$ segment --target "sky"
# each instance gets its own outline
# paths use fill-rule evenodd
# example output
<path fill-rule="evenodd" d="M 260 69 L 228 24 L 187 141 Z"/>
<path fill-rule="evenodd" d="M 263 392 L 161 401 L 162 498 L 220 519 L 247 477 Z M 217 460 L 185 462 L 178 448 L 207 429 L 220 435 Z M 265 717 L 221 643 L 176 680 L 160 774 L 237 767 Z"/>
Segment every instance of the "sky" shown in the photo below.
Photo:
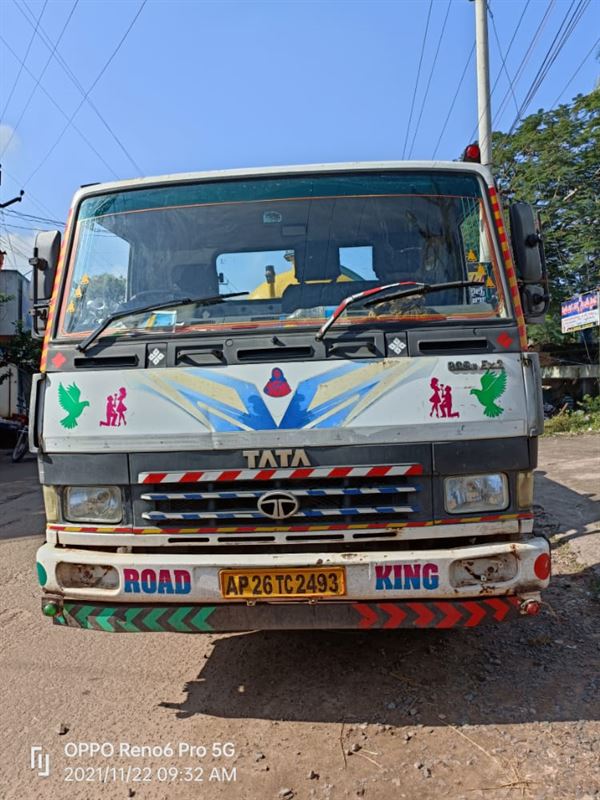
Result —
<path fill-rule="evenodd" d="M 27 271 L 36 226 L 53 229 L 53 223 L 28 218 L 64 221 L 74 191 L 82 184 L 132 177 L 227 168 L 364 160 L 455 159 L 476 135 L 477 114 L 474 45 L 474 3 L 469 0 L 361 0 L 244 2 L 183 0 L 0 0 L 0 203 L 25 190 L 24 200 L 0 213 L 0 249 L 7 250 L 7 266 Z M 489 0 L 490 71 L 494 130 L 509 130 L 566 16 L 580 8 L 585 10 L 522 116 L 592 90 L 600 77 L 600 0 Z"/>

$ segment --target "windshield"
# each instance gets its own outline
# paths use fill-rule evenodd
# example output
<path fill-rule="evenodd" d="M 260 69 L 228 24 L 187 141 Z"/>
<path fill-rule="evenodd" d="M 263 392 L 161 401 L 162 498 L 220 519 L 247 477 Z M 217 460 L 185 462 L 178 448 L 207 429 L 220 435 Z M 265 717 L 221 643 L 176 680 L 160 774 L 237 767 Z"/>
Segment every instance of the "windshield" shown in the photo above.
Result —
<path fill-rule="evenodd" d="M 366 308 L 360 302 L 349 308 L 340 325 L 389 323 L 394 321 L 483 320 L 507 316 L 507 308 L 478 178 L 474 175 L 431 171 L 340 174 L 173 185 L 95 196 L 84 200 L 80 206 L 60 325 L 61 334 L 80 336 L 99 325 L 111 314 L 184 298 L 199 298 L 247 292 L 211 305 L 193 304 L 115 321 L 108 330 L 151 328 L 178 332 L 244 328 L 320 326 L 346 296 L 388 283 L 408 281 L 430 284 L 474 280 L 485 285 L 443 290 L 428 296 L 401 298 Z"/>

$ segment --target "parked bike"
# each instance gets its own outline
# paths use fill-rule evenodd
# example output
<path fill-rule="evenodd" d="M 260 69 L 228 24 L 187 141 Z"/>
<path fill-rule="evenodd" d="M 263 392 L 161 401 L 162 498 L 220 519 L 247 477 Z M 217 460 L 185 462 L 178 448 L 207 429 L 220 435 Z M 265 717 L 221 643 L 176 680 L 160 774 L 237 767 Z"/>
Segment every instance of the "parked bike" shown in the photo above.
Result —
<path fill-rule="evenodd" d="M 15 463 L 21 461 L 29 449 L 28 440 L 28 423 L 23 423 L 17 434 L 17 439 L 12 454 L 12 462 Z"/>

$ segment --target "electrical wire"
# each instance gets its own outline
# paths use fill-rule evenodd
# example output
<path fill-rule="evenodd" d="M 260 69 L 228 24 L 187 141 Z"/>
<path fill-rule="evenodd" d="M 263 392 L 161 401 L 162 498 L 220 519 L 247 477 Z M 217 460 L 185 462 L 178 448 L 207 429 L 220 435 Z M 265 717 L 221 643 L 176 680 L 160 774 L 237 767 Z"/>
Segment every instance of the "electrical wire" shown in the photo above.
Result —
<path fill-rule="evenodd" d="M 89 96 L 85 98 L 87 103 L 92 109 L 98 118 L 120 148 L 139 175 L 144 174 L 142 169 L 125 146 L 93 101 Z M 54 58 L 59 65 L 82 96 L 85 96 L 85 90 L 81 82 L 60 53 L 55 51 Z M 27 3 L 23 0 L 23 7 L 17 5 L 18 9 L 31 26 L 33 24 L 34 16 Z M 41 26 L 38 26 L 38 36 L 49 50 L 53 46 L 51 41 Z"/>
<path fill-rule="evenodd" d="M 67 121 L 61 132 L 43 158 L 29 176 L 23 185 L 25 187 L 33 178 L 44 165 L 55 149 L 72 123 L 74 118 L 85 102 L 88 96 L 94 89 L 121 48 L 140 15 L 148 0 L 142 0 L 138 9 L 134 17 L 117 45 L 114 49 L 102 68 L 80 102 Z"/>
<path fill-rule="evenodd" d="M 404 144 L 402 158 L 405 158 L 406 151 L 415 102 L 422 64 L 425 48 L 433 4 L 433 0 L 430 0 L 425 28 L 421 48 L 421 50 L 413 93 L 409 117 Z"/>
<path fill-rule="evenodd" d="M 509 130 L 509 134 L 513 133 L 556 60 L 570 37 L 582 18 L 592 0 L 580 0 L 568 20 L 567 18 L 574 4 L 573 0 L 556 33 L 537 72 Z"/>
<path fill-rule="evenodd" d="M 508 98 L 521 77 L 526 66 L 535 48 L 543 30 L 547 23 L 555 4 L 556 0 L 552 0 L 547 7 L 532 39 L 529 44 L 525 53 L 514 76 L 512 84 L 505 93 L 493 118 L 493 125 L 499 120 L 502 114 Z"/>
<path fill-rule="evenodd" d="M 20 68 L 18 71 L 10 91 L 8 97 L 0 114 L 0 122 L 2 121 L 13 95 L 21 75 L 34 40 L 38 25 L 45 11 L 48 1 L 46 0 L 45 1 L 38 18 L 33 32 L 28 45 Z"/>
<path fill-rule="evenodd" d="M 451 115 L 457 100 L 460 90 L 464 85 L 463 81 L 472 59 L 475 51 L 475 43 L 473 43 L 471 50 L 459 79 L 457 87 L 441 130 L 434 150 L 432 156 L 432 160 L 435 159 L 438 149 L 448 124 Z"/>
<path fill-rule="evenodd" d="M 437 61 L 449 14 L 452 0 L 448 0 L 448 3 L 440 34 L 432 64 L 421 105 L 417 122 L 411 144 L 408 156 L 410 160 L 412 153 L 423 114 L 431 83 Z"/>
<path fill-rule="evenodd" d="M 25 114 L 31 103 L 39 84 L 52 60 L 52 59 L 80 0 L 75 0 L 70 12 L 56 41 L 46 62 L 33 87 L 17 121 L 12 128 L 11 134 L 3 148 L 0 157 L 6 152 Z M 34 37 L 39 27 L 39 23 L 34 29 Z"/>
<path fill-rule="evenodd" d="M 51 215 L 53 214 L 53 211 L 49 209 L 46 205 L 28 190 L 27 195 L 27 200 L 31 202 L 42 210 Z M 13 174 L 11 174 L 3 165 L 2 172 L 7 174 L 16 185 L 20 185 L 23 183 Z M 23 212 L 17 212 L 11 209 L 6 209 L 4 213 L 18 214 Z"/>
<path fill-rule="evenodd" d="M 6 228 L 22 230 L 37 231 L 41 231 L 46 230 L 46 228 L 17 225 L 8 222 L 4 219 L 4 227 Z"/>
<path fill-rule="evenodd" d="M 60 221 L 56 219 L 27 214 L 23 212 L 15 211 L 11 209 L 7 209 L 3 212 L 7 215 L 15 216 L 22 220 L 28 220 L 37 222 L 41 222 L 55 224 L 64 225 L 64 222 Z"/>
<path fill-rule="evenodd" d="M 593 52 L 600 44 L 600 36 L 592 46 L 569 79 L 557 97 L 552 105 L 553 109 L 558 104 L 565 92 L 583 67 L 585 63 Z"/>
<path fill-rule="evenodd" d="M 89 147 L 109 171 L 114 178 L 118 180 L 119 176 L 107 161 L 103 157 L 84 133 L 73 122 L 72 127 L 80 137 Z M 24 63 L 17 54 L 6 39 L 0 34 L 0 39 L 7 49 L 13 56 L 17 60 L 23 64 L 25 70 L 34 81 L 35 76 Z M 40 84 L 39 89 L 44 93 L 65 119 L 68 119 L 68 115 L 57 102 L 51 94 Z"/>

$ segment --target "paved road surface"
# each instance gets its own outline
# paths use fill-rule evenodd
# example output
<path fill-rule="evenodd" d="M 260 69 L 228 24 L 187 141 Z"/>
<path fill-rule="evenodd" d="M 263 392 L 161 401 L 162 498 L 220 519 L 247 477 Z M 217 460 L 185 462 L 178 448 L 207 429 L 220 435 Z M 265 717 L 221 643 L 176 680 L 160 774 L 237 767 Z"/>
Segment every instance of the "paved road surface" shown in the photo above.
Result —
<path fill-rule="evenodd" d="M 538 526 L 553 536 L 555 575 L 544 616 L 509 625 L 470 631 L 423 631 L 396 633 L 310 632 L 196 636 L 137 634 L 115 635 L 55 628 L 41 615 L 33 568 L 35 552 L 42 539 L 43 519 L 33 460 L 12 466 L 6 453 L 0 453 L 0 707 L 2 715 L 0 794 L 5 800 L 108 798 L 197 798 L 334 800 L 359 797 L 380 800 L 392 798 L 567 798 L 600 798 L 600 539 L 599 533 L 600 436 L 543 439 L 537 480 Z M 126 748 L 124 757 L 67 757 L 72 748 L 91 741 Z M 49 757 L 50 776 L 45 778 L 30 767 L 30 747 L 39 745 Z M 166 753 L 135 755 L 134 746 L 166 748 Z M 179 747 L 208 747 L 205 758 L 200 751 L 178 753 Z M 221 757 L 211 746 L 232 742 Z"/>

